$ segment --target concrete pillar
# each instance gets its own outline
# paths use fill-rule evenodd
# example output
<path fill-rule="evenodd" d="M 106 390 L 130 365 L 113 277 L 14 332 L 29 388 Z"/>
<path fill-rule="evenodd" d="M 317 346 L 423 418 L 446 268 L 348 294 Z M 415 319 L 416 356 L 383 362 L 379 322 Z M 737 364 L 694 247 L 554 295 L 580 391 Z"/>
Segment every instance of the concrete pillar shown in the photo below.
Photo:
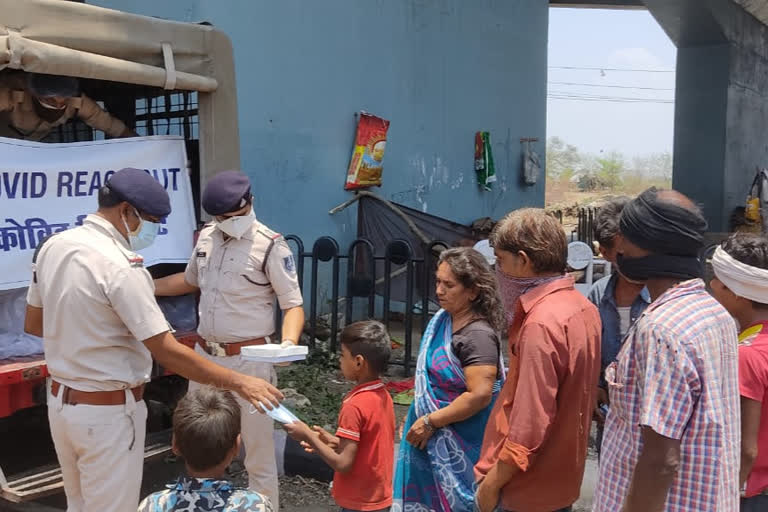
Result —
<path fill-rule="evenodd" d="M 727 106 L 723 192 L 724 206 L 728 215 L 737 206 L 743 206 L 750 186 L 758 168 L 768 168 L 768 60 L 742 46 L 732 45 L 730 55 L 730 69 L 727 96 Z"/>
<path fill-rule="evenodd" d="M 646 5 L 678 47 L 673 186 L 701 204 L 710 223 L 710 231 L 728 231 L 730 216 L 735 208 L 743 205 L 757 167 L 768 167 L 768 27 L 731 0 L 646 0 Z"/>
<path fill-rule="evenodd" d="M 678 52 L 675 114 L 673 187 L 689 196 L 702 205 L 710 223 L 710 230 L 722 231 L 722 218 L 724 210 L 724 170 L 726 158 L 726 128 L 728 97 L 728 73 L 730 49 L 728 45 L 680 48 Z"/>

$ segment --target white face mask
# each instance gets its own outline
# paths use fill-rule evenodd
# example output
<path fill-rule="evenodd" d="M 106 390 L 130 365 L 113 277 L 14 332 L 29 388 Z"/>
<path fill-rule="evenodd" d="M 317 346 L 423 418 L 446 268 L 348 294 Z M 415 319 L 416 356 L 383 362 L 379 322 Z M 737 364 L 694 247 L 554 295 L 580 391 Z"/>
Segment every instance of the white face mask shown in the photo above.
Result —
<path fill-rule="evenodd" d="M 263 412 L 268 416 L 274 420 L 284 424 L 288 424 L 300 421 L 295 415 L 282 404 L 270 410 L 265 408 L 259 401 L 259 408 L 251 404 L 249 408 L 249 413 L 254 414 L 258 412 Z"/>
<path fill-rule="evenodd" d="M 47 109 L 54 110 L 62 110 L 66 108 L 66 104 L 60 106 L 47 103 L 45 99 L 38 99 L 39 104 L 43 107 Z"/>
<path fill-rule="evenodd" d="M 239 239 L 250 229 L 255 219 L 255 214 L 251 208 L 247 214 L 239 216 L 231 217 L 221 221 L 217 221 L 216 225 L 218 229 L 232 238 Z"/>
<path fill-rule="evenodd" d="M 139 220 L 139 224 L 133 232 L 130 229 L 124 216 L 122 218 L 126 230 L 128 235 L 129 245 L 133 251 L 138 251 L 152 245 L 159 231 L 159 225 L 160 224 L 144 220 L 139 214 L 138 212 L 134 207 L 134 211 Z"/>

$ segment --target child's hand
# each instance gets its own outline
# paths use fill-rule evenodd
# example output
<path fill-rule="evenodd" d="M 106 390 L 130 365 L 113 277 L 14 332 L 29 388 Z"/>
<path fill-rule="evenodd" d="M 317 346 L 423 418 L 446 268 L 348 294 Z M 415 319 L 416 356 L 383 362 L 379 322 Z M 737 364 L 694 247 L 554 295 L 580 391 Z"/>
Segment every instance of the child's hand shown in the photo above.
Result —
<path fill-rule="evenodd" d="M 305 441 L 301 441 L 300 444 L 306 453 L 314 453 L 316 452 L 314 448 L 309 443 Z"/>
<path fill-rule="evenodd" d="M 301 442 L 308 442 L 311 436 L 317 435 L 303 422 L 300 421 L 292 423 L 283 425 L 283 428 L 290 437 L 295 440 Z"/>
<path fill-rule="evenodd" d="M 336 451 L 339 445 L 339 438 L 331 434 L 321 427 L 319 426 L 313 426 L 312 429 L 318 436 L 320 441 L 327 445 Z"/>

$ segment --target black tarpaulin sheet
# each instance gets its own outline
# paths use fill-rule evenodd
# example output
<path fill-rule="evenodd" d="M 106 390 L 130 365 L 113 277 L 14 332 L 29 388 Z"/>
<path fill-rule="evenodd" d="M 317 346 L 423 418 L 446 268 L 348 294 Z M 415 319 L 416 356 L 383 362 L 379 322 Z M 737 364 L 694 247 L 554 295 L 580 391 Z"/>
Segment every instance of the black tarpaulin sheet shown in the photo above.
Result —
<path fill-rule="evenodd" d="M 363 197 L 359 200 L 358 213 L 358 237 L 368 239 L 374 246 L 376 256 L 383 256 L 389 243 L 394 240 L 401 239 L 408 241 L 413 249 L 414 260 L 423 260 L 425 251 L 429 244 L 425 244 L 419 236 L 409 227 L 405 221 L 381 201 L 368 197 Z M 392 203 L 409 218 L 431 243 L 437 241 L 444 242 L 447 247 L 466 246 L 472 247 L 478 240 L 470 227 L 408 207 Z M 406 301 L 406 274 L 397 272 L 403 267 L 392 263 L 391 274 L 395 274 L 391 280 L 391 300 L 401 302 Z M 417 305 L 422 299 L 425 287 L 423 262 L 415 265 L 413 302 Z M 376 261 L 376 294 L 384 294 L 384 261 Z M 434 280 L 435 263 L 436 257 L 431 257 L 432 265 L 426 270 L 429 275 L 428 293 L 431 300 L 435 301 Z M 361 272 L 365 267 L 359 260 L 356 270 Z"/>

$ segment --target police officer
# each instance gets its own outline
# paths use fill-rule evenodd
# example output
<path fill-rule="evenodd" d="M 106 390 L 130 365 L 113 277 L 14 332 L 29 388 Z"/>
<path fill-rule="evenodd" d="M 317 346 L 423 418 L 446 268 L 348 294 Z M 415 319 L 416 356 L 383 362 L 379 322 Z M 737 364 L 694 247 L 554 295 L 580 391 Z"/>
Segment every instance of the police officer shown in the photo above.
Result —
<path fill-rule="evenodd" d="M 144 170 L 124 169 L 115 173 L 99 192 L 97 213 L 87 216 L 82 225 L 54 235 L 41 244 L 34 258 L 33 279 L 28 292 L 25 332 L 43 337 L 46 360 L 51 377 L 48 404 L 50 428 L 61 468 L 69 512 L 96 511 L 135 512 L 139 500 L 147 410 L 142 398 L 145 384 L 150 378 L 153 357 L 163 366 L 192 380 L 235 391 L 245 400 L 254 403 L 277 404 L 282 395 L 266 380 L 244 375 L 212 363 L 176 341 L 155 299 L 152 280 L 137 251 L 151 244 L 158 232 L 159 224 L 171 211 L 168 193 Z"/>
<path fill-rule="evenodd" d="M 32 73 L 25 74 L 12 73 L 0 80 L 0 111 L 4 120 L 0 123 L 0 135 L 10 137 L 36 141 L 43 139 L 55 128 L 76 117 L 94 129 L 102 131 L 113 137 L 125 137 L 137 135 L 122 122 L 105 111 L 93 100 L 80 92 L 79 81 L 75 77 Z"/>
<path fill-rule="evenodd" d="M 242 172 L 224 171 L 214 176 L 208 183 L 202 195 L 202 206 L 215 220 L 203 229 L 185 272 L 156 280 L 156 295 L 177 295 L 201 291 L 199 333 L 204 342 L 197 351 L 219 364 L 265 379 L 274 379 L 272 365 L 242 361 L 238 356 L 242 347 L 275 342 L 285 346 L 297 344 L 304 325 L 303 302 L 297 278 L 294 257 L 284 238 L 259 222 L 254 216 L 250 182 Z M 254 415 L 248 403 L 241 400 L 242 418 L 242 437 L 246 452 L 245 465 L 248 472 L 250 489 L 269 495 L 275 509 L 279 511 L 277 471 L 274 454 L 272 421 L 264 415 Z M 275 297 L 284 313 L 281 339 L 275 339 L 274 305 Z"/>

